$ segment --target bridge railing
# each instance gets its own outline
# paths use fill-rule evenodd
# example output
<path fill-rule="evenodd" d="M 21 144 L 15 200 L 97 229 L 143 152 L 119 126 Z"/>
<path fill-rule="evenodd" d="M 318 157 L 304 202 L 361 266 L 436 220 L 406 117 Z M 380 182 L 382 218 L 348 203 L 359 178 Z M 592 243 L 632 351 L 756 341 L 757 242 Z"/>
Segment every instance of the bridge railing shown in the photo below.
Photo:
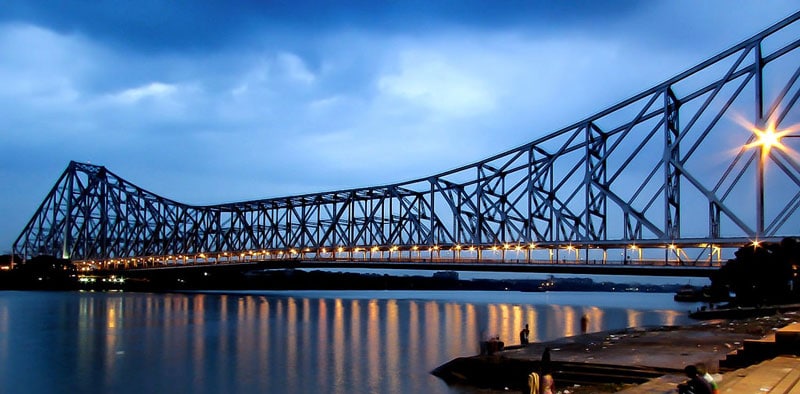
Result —
<path fill-rule="evenodd" d="M 546 265 L 562 266 L 575 265 L 676 267 L 694 266 L 699 267 L 711 267 L 720 266 L 722 262 L 711 257 L 706 260 L 691 259 L 682 258 L 677 254 L 671 257 L 667 255 L 663 258 L 632 257 L 627 259 L 619 258 L 599 258 L 591 259 L 573 255 L 559 257 L 554 255 L 548 259 L 532 258 L 530 254 L 505 256 L 491 253 L 488 257 L 475 255 L 469 256 L 462 256 L 448 250 L 444 253 L 418 252 L 410 250 L 405 252 L 386 253 L 311 253 L 307 252 L 287 253 L 251 252 L 166 256 L 153 256 L 138 258 L 113 259 L 103 261 L 88 260 L 74 261 L 81 271 L 99 270 L 126 270 L 199 266 L 232 265 L 277 262 L 307 262 L 330 263 L 333 268 L 338 263 L 361 263 L 365 269 L 375 264 L 396 262 L 407 263 L 416 263 L 422 265 L 479 265 L 483 266 Z"/>

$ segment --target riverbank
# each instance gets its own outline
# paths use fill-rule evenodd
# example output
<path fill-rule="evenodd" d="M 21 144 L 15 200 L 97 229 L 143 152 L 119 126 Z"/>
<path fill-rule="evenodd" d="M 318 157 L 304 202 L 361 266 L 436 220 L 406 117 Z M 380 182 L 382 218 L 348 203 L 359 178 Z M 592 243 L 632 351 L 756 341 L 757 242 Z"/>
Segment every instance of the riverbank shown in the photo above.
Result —
<path fill-rule="evenodd" d="M 429 275 L 415 274 L 397 274 L 379 271 L 373 273 L 326 270 L 282 269 L 267 269 L 270 264 L 256 265 L 232 265 L 190 266 L 178 268 L 120 271 L 77 271 L 73 265 L 65 260 L 43 258 L 13 270 L 0 270 L 0 290 L 112 290 L 154 292 L 163 292 L 189 290 L 446 290 L 459 291 L 466 290 L 489 291 L 546 292 L 566 291 L 603 292 L 674 293 L 684 285 L 676 284 L 648 284 L 620 283 L 607 281 L 597 282 L 589 278 L 525 278 L 487 279 L 483 278 L 461 279 L 456 271 L 439 271 Z"/>
<path fill-rule="evenodd" d="M 719 371 L 719 362 L 749 339 L 761 339 L 787 324 L 800 321 L 800 317 L 795 311 L 789 313 L 735 320 L 709 320 L 696 325 L 677 327 L 657 327 L 590 333 L 521 347 L 515 346 L 494 354 L 459 358 L 445 364 L 431 372 L 451 384 L 463 385 L 507 392 L 524 390 L 527 373 L 539 370 L 541 357 L 546 347 L 551 347 L 552 367 L 559 390 L 567 390 L 572 393 L 608 393 L 615 392 L 636 383 L 615 377 L 637 375 L 642 378 L 638 383 L 666 373 L 680 373 L 686 365 L 702 362 L 713 372 Z M 574 373 L 576 367 L 595 366 L 592 371 Z"/>
<path fill-rule="evenodd" d="M 709 309 L 703 308 L 690 313 L 689 316 L 698 320 L 723 319 L 740 319 L 768 315 L 774 315 L 791 312 L 800 311 L 800 303 L 789 304 L 769 305 L 749 307 L 729 307 L 714 309 Z"/>

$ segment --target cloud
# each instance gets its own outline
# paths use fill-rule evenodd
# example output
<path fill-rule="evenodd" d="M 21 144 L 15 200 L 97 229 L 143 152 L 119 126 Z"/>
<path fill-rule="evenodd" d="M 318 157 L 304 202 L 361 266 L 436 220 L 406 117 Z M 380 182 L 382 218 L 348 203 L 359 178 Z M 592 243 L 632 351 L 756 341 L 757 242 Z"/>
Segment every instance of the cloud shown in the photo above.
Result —
<path fill-rule="evenodd" d="M 113 98 L 124 103 L 135 103 L 148 98 L 156 99 L 161 98 L 166 98 L 174 94 L 177 90 L 176 86 L 159 82 L 153 82 L 146 85 L 138 87 L 127 89 L 119 93 L 113 95 Z"/>
<path fill-rule="evenodd" d="M 278 55 L 278 62 L 282 70 L 290 80 L 305 84 L 312 84 L 316 79 L 314 74 L 310 72 L 301 58 L 294 54 L 285 52 Z"/>
<path fill-rule="evenodd" d="M 467 117 L 478 113 L 492 111 L 495 99 L 484 84 L 480 75 L 475 75 L 449 62 L 440 53 L 409 50 L 402 53 L 397 65 L 399 69 L 394 73 L 382 76 L 377 82 L 381 93 L 396 97 L 411 105 L 419 105 L 443 116 Z"/>
<path fill-rule="evenodd" d="M 6 55 L 0 63 L 0 80 L 3 84 L 0 94 L 0 99 L 8 100 L 12 103 L 21 99 L 41 106 L 57 105 L 74 101 L 79 98 L 80 92 L 72 76 L 81 74 L 92 68 L 91 63 L 84 58 L 74 57 L 74 53 L 86 53 L 86 43 L 78 37 L 61 36 L 44 29 L 27 25 L 0 25 L 0 48 Z"/>
<path fill-rule="evenodd" d="M 49 2 L 38 0 L 5 0 L 0 22 L 20 22 L 38 25 L 60 34 L 76 33 L 92 37 L 103 45 L 147 54 L 187 51 L 198 53 L 214 52 L 231 46 L 246 45 L 263 40 L 258 31 L 280 32 L 278 39 L 300 45 L 352 27 L 380 35 L 415 33 L 427 34 L 456 26 L 467 26 L 471 29 L 490 30 L 509 27 L 541 31 L 557 26 L 585 25 L 590 22 L 622 19 L 641 8 L 640 2 L 629 0 L 601 3 L 588 2 L 577 6 L 567 3 L 544 1 L 511 1 L 487 5 L 484 1 L 439 1 L 413 0 L 389 3 L 348 0 L 333 2 L 306 0 L 287 2 L 256 2 L 245 0 L 234 0 L 226 2 L 193 2 L 189 5 L 171 4 L 156 0 L 124 1 L 96 4 L 68 1 L 55 6 Z"/>

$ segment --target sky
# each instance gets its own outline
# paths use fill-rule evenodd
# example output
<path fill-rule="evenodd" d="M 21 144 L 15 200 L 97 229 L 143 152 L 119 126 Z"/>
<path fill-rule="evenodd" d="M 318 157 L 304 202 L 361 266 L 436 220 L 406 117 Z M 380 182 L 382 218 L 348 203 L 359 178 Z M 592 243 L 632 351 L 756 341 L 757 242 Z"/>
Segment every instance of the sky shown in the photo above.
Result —
<path fill-rule="evenodd" d="M 740 42 L 800 9 L 795 1 L 452 1 L 209 1 L 177 2 L 150 0 L 109 2 L 5 0 L 0 10 L 0 252 L 9 254 L 12 244 L 71 159 L 105 166 L 116 174 L 156 194 L 190 204 L 214 204 L 393 183 L 424 177 L 465 165 L 528 142 L 576 122 L 663 81 Z"/>

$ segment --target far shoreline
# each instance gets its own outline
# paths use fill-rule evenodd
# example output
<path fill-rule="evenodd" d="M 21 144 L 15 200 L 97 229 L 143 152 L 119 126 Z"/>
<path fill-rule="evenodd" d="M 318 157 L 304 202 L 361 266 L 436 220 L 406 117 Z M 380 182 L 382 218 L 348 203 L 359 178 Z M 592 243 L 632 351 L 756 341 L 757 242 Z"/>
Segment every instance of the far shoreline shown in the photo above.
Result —
<path fill-rule="evenodd" d="M 95 271 L 67 273 L 35 272 L 0 271 L 0 289 L 27 290 L 113 290 L 136 291 L 229 290 L 451 290 L 481 290 L 531 292 L 581 291 L 616 292 L 677 293 L 686 284 L 649 284 L 596 281 L 591 278 L 550 276 L 545 279 L 532 278 L 494 279 L 476 278 L 463 280 L 455 271 L 440 271 L 428 276 L 420 275 L 397 275 L 386 273 L 363 273 L 317 270 L 291 269 L 245 270 L 220 266 L 187 270 L 170 270 L 143 272 L 132 271 L 118 272 Z M 691 286 L 697 289 L 701 286 Z"/>

